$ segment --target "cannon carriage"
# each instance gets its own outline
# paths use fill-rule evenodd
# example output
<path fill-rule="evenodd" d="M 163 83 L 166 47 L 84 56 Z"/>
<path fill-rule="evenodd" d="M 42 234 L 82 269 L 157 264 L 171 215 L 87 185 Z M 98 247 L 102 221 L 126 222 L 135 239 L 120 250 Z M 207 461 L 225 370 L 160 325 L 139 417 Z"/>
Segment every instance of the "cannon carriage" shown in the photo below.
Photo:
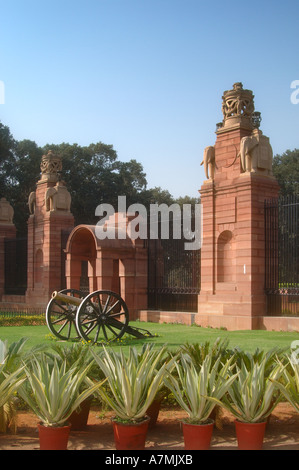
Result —
<path fill-rule="evenodd" d="M 71 340 L 75 341 L 81 339 L 87 342 L 95 344 L 106 344 L 121 338 L 126 333 L 140 339 L 144 339 L 152 336 L 150 332 L 145 329 L 129 326 L 129 312 L 126 304 L 120 295 L 114 292 L 106 290 L 101 290 L 90 293 L 86 296 L 80 290 L 72 289 L 65 289 L 58 292 L 53 292 L 52 296 L 47 306 L 46 313 L 46 321 L 49 329 L 55 336 L 61 340 Z"/>

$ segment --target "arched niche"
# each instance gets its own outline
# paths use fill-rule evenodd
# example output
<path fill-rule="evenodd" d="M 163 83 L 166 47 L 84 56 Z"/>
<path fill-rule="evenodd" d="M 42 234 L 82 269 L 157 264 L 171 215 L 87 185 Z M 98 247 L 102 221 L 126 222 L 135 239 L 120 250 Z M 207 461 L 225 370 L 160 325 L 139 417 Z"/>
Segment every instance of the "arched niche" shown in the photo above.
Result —
<path fill-rule="evenodd" d="M 139 242 L 131 239 L 130 237 L 122 238 L 113 237 L 109 238 L 101 239 L 97 237 L 97 226 L 87 225 L 81 225 L 74 228 L 69 237 L 66 246 L 66 280 L 67 288 L 80 289 L 82 282 L 82 266 L 84 266 L 86 271 L 86 260 L 88 263 L 88 274 L 89 288 L 90 292 L 97 290 L 110 290 L 119 293 L 126 303 L 130 311 L 131 318 L 134 318 L 136 309 L 144 309 L 147 305 L 147 249 L 144 245 L 140 246 Z"/>
<path fill-rule="evenodd" d="M 236 270 L 235 247 L 235 242 L 234 237 L 232 231 L 226 230 L 219 235 L 217 243 L 217 283 L 231 283 L 236 281 Z"/>
<path fill-rule="evenodd" d="M 65 277 L 69 278 L 67 283 L 69 287 L 80 289 L 85 294 L 96 289 L 96 265 L 97 251 L 96 240 L 93 231 L 87 226 L 80 226 L 75 228 L 69 237 L 66 248 L 67 258 L 66 264 L 68 267 Z"/>

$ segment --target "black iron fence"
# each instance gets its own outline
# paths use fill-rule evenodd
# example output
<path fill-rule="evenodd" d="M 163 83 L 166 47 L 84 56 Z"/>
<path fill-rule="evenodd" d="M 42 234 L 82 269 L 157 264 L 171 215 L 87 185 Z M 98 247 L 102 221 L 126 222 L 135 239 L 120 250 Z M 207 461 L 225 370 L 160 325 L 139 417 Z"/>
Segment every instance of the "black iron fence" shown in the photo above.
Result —
<path fill-rule="evenodd" d="M 148 239 L 148 309 L 158 310 L 196 312 L 198 304 L 198 296 L 200 292 L 200 250 L 185 250 L 185 243 L 186 241 L 181 232 L 181 238 L 173 238 L 173 222 L 169 221 L 169 239 Z"/>
<path fill-rule="evenodd" d="M 265 270 L 266 274 L 265 279 L 265 286 L 267 297 L 267 313 L 269 316 L 274 315 L 294 315 L 299 316 L 299 196 L 293 195 L 287 197 L 265 201 L 265 237 L 266 263 Z"/>

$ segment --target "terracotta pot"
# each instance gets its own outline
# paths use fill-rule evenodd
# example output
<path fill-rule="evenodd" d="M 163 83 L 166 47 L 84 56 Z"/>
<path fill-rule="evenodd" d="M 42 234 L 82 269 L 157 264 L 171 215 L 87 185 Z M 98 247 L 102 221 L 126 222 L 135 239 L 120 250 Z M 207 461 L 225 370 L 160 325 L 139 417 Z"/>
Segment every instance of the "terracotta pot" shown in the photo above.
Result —
<path fill-rule="evenodd" d="M 88 397 L 86 400 L 81 403 L 80 408 L 72 413 L 68 420 L 72 427 L 72 430 L 81 430 L 85 428 L 87 424 L 90 408 L 92 402 L 92 398 Z"/>
<path fill-rule="evenodd" d="M 185 450 L 208 450 L 210 447 L 214 424 L 214 420 L 209 420 L 211 421 L 205 424 L 192 424 L 182 421 L 183 432 L 184 438 Z"/>
<path fill-rule="evenodd" d="M 144 450 L 146 437 L 147 432 L 149 423 L 149 418 L 145 418 L 144 420 L 138 423 L 121 423 L 112 418 L 112 421 L 114 434 L 114 438 L 116 450 Z"/>
<path fill-rule="evenodd" d="M 71 425 L 68 425 L 60 427 L 51 427 L 45 426 L 41 424 L 38 424 L 39 438 L 40 446 L 40 450 L 67 450 L 68 441 L 71 427 Z"/>
<path fill-rule="evenodd" d="M 263 446 L 264 435 L 267 421 L 260 423 L 249 423 L 243 422 L 236 420 L 235 423 L 236 432 L 238 444 L 238 448 L 241 450 L 261 450 Z"/>
<path fill-rule="evenodd" d="M 149 424 L 149 428 L 151 428 L 156 424 L 158 417 L 162 400 L 163 399 L 157 399 L 159 400 L 154 400 L 147 410 L 146 414 L 150 419 Z"/>

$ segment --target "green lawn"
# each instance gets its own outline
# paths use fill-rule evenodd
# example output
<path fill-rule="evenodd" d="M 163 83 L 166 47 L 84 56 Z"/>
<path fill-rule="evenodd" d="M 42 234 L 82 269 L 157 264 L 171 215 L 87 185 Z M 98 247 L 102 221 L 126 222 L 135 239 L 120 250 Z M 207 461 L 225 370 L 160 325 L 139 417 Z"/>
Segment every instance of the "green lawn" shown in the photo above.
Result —
<path fill-rule="evenodd" d="M 253 352 L 258 348 L 261 350 L 269 350 L 275 347 L 283 349 L 290 350 L 291 344 L 294 340 L 299 340 L 299 333 L 293 332 L 251 331 L 227 331 L 219 329 L 206 328 L 176 324 L 164 324 L 137 322 L 132 321 L 129 326 L 135 326 L 149 330 L 156 337 L 145 340 L 159 347 L 165 344 L 173 350 L 185 343 L 202 343 L 206 341 L 213 343 L 218 337 L 228 339 L 230 348 L 238 346 L 241 349 L 249 352 Z M 37 345 L 44 344 L 50 347 L 53 342 L 53 337 L 46 326 L 12 326 L 8 327 L 0 327 L 0 339 L 3 341 L 7 340 L 9 344 L 23 337 L 29 338 L 24 349 L 30 349 Z M 123 342 L 115 345 L 117 348 L 121 343 L 123 348 L 127 348 L 131 345 L 140 348 L 145 341 L 131 337 L 124 338 Z"/>

